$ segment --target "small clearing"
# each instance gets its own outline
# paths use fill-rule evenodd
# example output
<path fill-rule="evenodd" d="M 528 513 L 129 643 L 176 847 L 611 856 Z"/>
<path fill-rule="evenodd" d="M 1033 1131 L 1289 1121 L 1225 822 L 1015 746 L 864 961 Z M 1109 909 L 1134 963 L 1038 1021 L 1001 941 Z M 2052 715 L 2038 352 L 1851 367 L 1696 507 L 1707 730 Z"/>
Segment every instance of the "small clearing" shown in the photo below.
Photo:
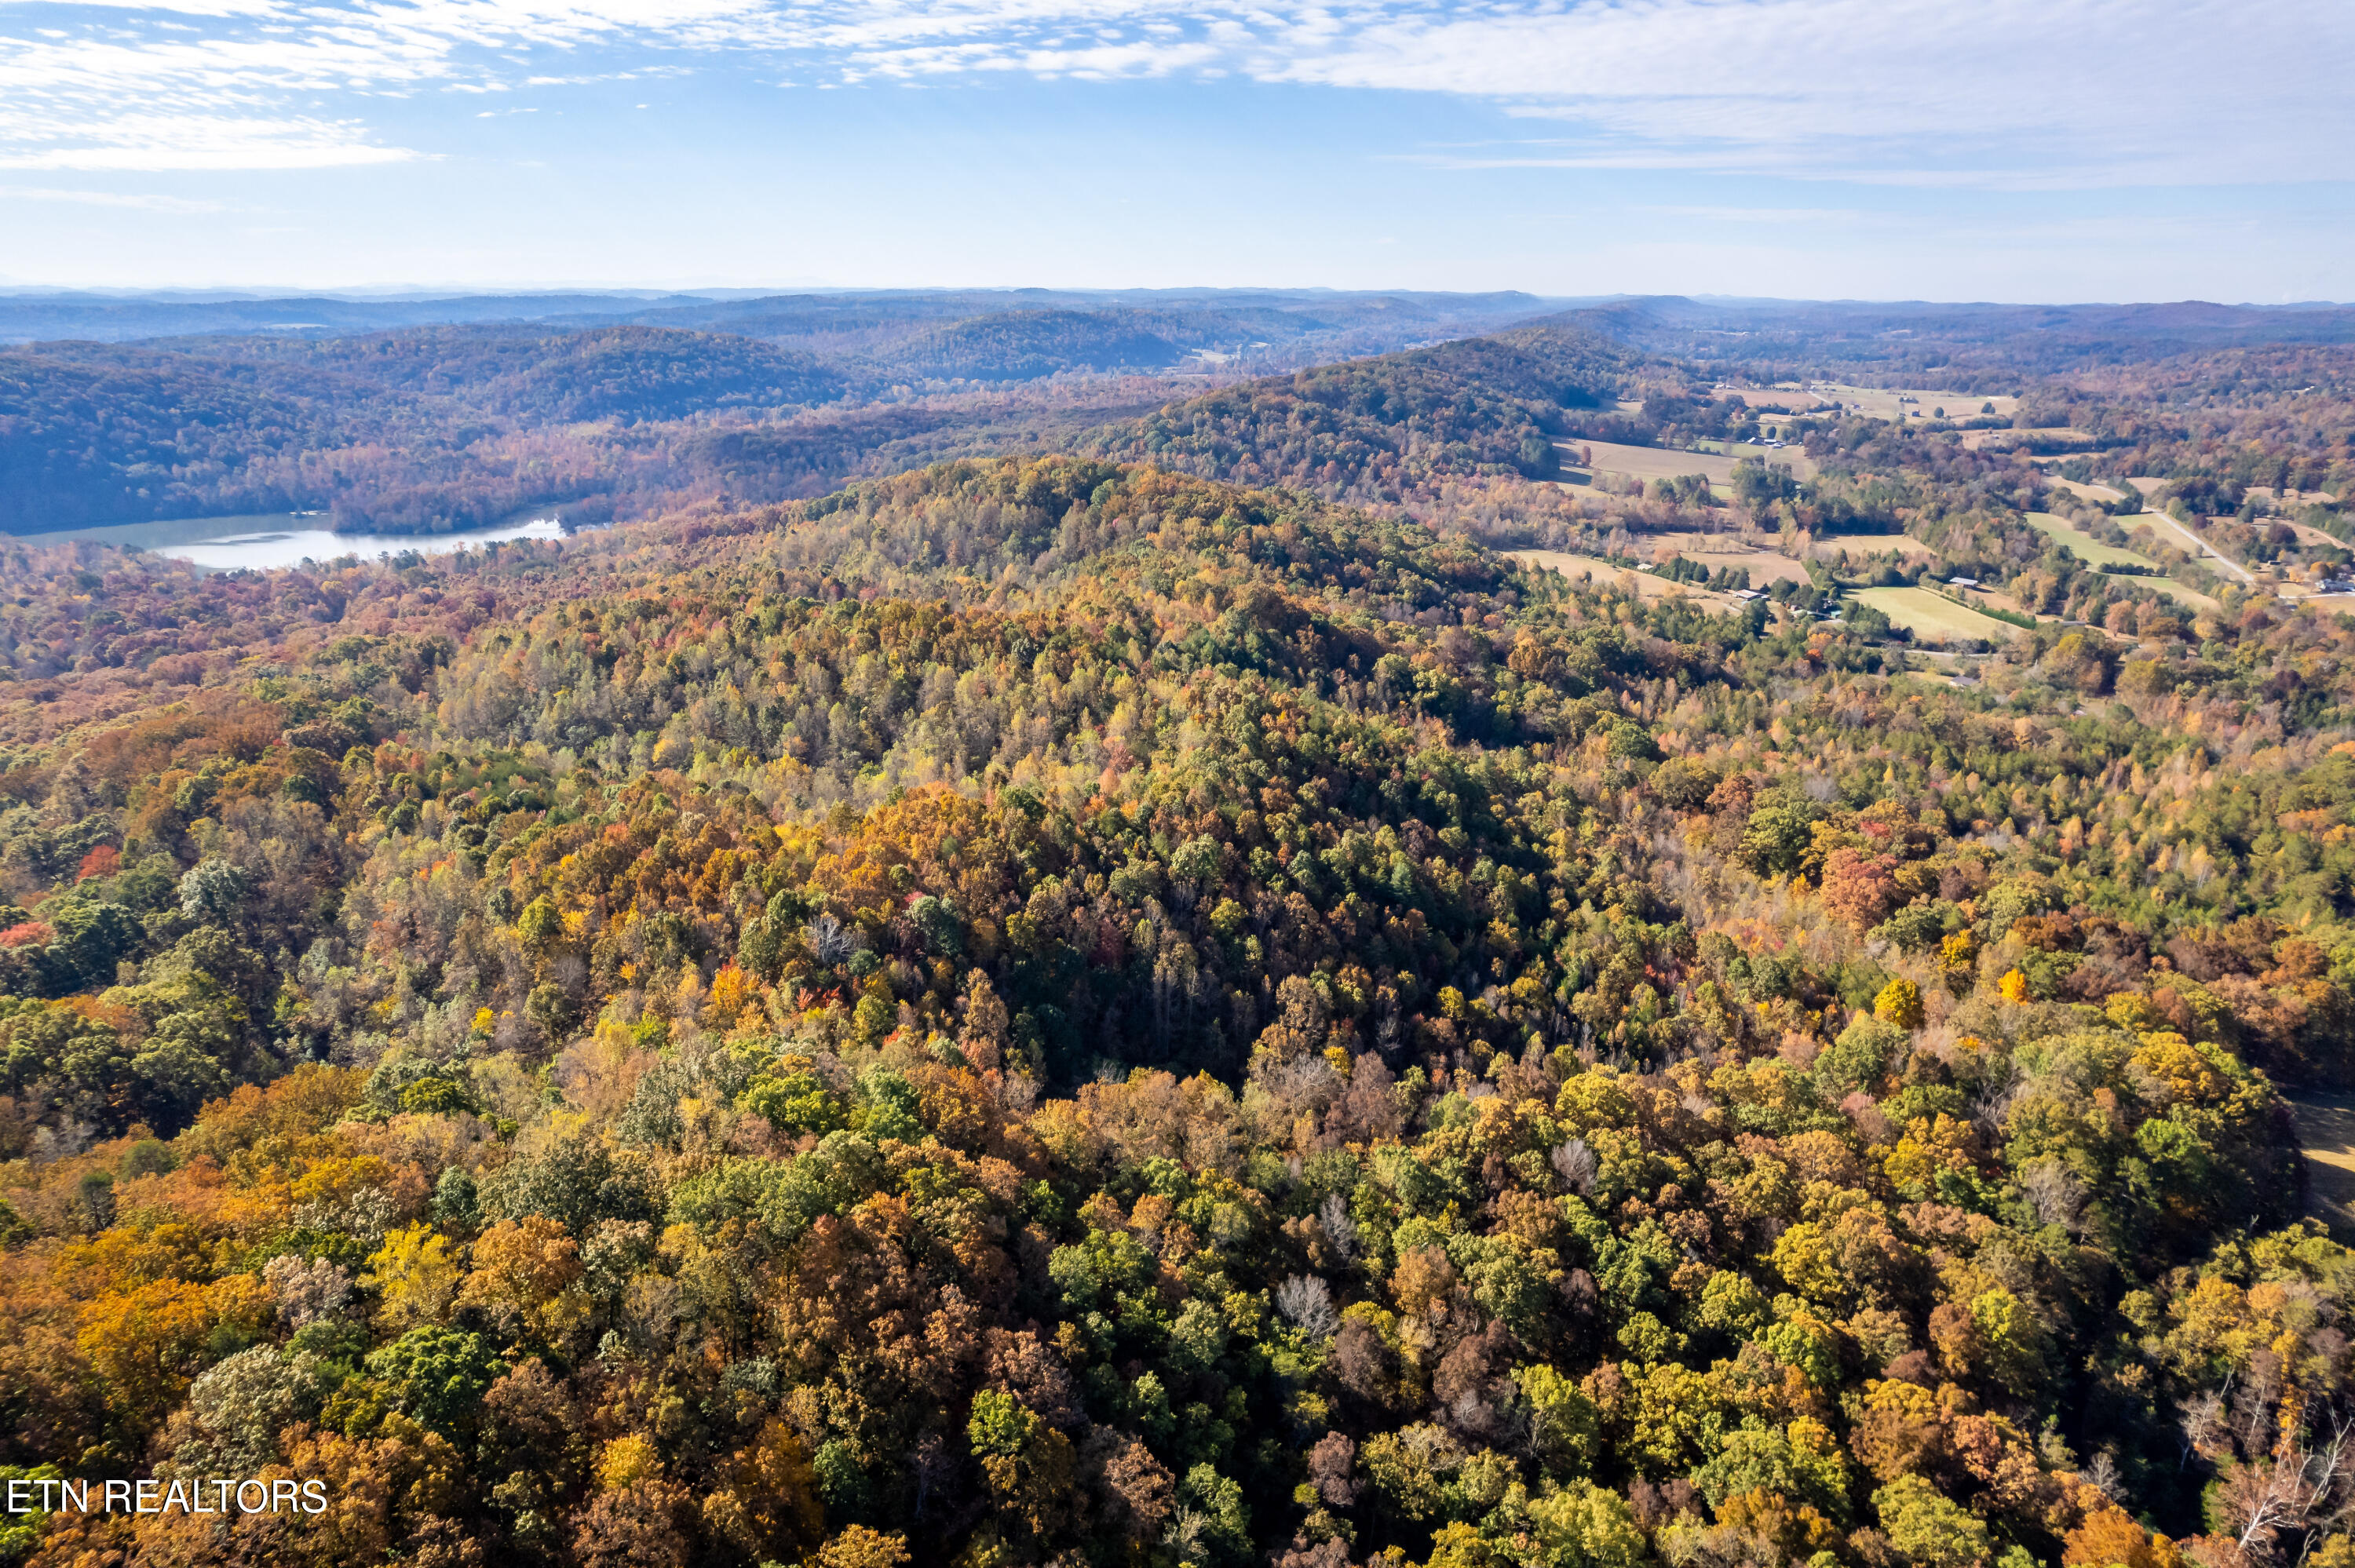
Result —
<path fill-rule="evenodd" d="M 2308 1178 L 2307 1211 L 2343 1240 L 2355 1236 L 2355 1095 L 2309 1094 L 2290 1097 Z"/>

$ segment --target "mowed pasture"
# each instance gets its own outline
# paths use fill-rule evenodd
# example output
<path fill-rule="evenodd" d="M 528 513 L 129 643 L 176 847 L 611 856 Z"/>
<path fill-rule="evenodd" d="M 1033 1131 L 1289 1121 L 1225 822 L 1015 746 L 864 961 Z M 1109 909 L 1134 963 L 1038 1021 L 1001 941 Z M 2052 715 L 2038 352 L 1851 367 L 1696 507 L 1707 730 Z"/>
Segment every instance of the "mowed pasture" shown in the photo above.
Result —
<path fill-rule="evenodd" d="M 2019 632 L 2021 629 L 1977 612 L 1926 588 L 1902 587 L 1881 587 L 1858 590 L 1849 596 L 1850 599 L 1883 612 L 1895 624 L 1907 628 L 1918 638 L 1934 641 L 1970 639 L 2001 641 Z"/>

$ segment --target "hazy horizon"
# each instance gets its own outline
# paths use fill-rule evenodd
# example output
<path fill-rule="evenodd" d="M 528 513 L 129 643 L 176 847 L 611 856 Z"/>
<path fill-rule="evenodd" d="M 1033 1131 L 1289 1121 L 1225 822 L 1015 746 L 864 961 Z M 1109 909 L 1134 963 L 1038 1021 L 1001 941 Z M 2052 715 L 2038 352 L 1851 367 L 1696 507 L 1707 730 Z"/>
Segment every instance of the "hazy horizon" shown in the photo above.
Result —
<path fill-rule="evenodd" d="M 2115 308 L 2123 309 L 2186 305 L 2273 311 L 2355 308 L 2355 297 L 2272 301 L 2193 296 L 2125 298 L 2027 298 L 1757 294 L 1701 291 L 1548 294 L 1508 285 L 1487 290 L 1271 283 L 1141 285 L 1105 283 L 1044 284 L 933 282 L 885 285 L 796 281 L 764 286 L 524 281 L 509 283 L 460 281 L 444 282 L 258 283 L 175 283 L 93 286 L 0 280 L 0 297 L 85 296 L 104 298 L 254 301 L 300 297 L 423 302 L 468 297 L 642 296 L 738 300 L 822 294 L 1019 294 L 1092 295 L 1286 294 L 1477 296 L 1520 292 L 1540 305 L 1572 308 L 1652 299 L 1682 299 L 1723 305 L 1828 304 L 1872 306 Z"/>
<path fill-rule="evenodd" d="M 2198 0 L 2123 9 L 2106 0 L 1998 0 L 1966 10 L 1920 0 L 1508 0 L 1477 7 L 1381 0 L 1352 7 L 1109 6 L 1081 0 L 783 7 L 768 0 L 159 0 L 153 5 L 14 0 L 0 33 L 0 280 L 80 286 L 276 278 L 298 291 L 421 278 L 503 291 L 562 276 L 596 289 L 671 278 L 707 287 L 912 287 L 952 272 L 978 285 L 1235 285 L 1282 275 L 1338 287 L 1600 294 L 1625 289 L 1802 299 L 2307 301 L 2355 296 L 2355 208 L 2339 149 L 2355 143 L 2355 113 L 2338 64 L 2355 54 L 2355 10 L 2309 0 L 2251 8 Z"/>

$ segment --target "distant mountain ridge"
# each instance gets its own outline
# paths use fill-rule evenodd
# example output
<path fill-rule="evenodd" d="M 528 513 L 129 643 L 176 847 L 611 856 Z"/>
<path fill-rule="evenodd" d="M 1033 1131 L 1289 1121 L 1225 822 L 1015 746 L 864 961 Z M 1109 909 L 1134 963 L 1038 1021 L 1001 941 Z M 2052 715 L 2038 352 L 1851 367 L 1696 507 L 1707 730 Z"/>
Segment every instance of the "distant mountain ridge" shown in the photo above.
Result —
<path fill-rule="evenodd" d="M 2264 306 L 2191 301 L 2149 303 L 2054 305 L 1838 302 L 1710 302 L 1677 295 L 1627 298 L 1573 309 L 1565 315 L 1603 336 L 1655 353 L 1700 360 L 1745 364 L 1840 361 L 1896 373 L 1992 363 L 1998 355 L 2007 369 L 2049 372 L 2128 363 L 2212 348 L 2291 343 L 2328 344 L 2355 343 L 2355 305 L 2328 303 Z"/>
<path fill-rule="evenodd" d="M 624 323 L 730 333 L 766 339 L 818 336 L 1049 311 L 1145 311 L 1168 318 L 1199 313 L 1258 313 L 1263 325 L 1281 329 L 1288 316 L 1308 328 L 1343 330 L 1379 322 L 1437 325 L 1452 321 L 1495 323 L 1547 311 L 1547 301 L 1517 291 L 1474 294 L 1252 290 L 1072 291 L 1028 290 L 953 290 L 787 293 L 729 299 L 686 293 L 651 297 L 581 291 L 381 298 L 306 293 L 252 300 L 0 292 L 0 344 L 79 339 L 114 342 L 203 334 L 278 333 L 336 335 L 442 324 L 503 323 L 570 327 Z"/>
<path fill-rule="evenodd" d="M 276 332 L 214 331 L 144 339 L 68 338 L 0 351 L 0 530 L 19 533 L 201 515 L 325 508 L 344 529 L 442 530 L 490 522 L 516 508 L 640 492 L 762 501 L 789 499 L 858 472 L 868 455 L 914 437 L 964 451 L 948 425 L 1039 435 L 1036 419 L 1003 426 L 992 408 L 824 422 L 793 429 L 662 428 L 718 418 L 768 422 L 812 411 L 982 392 L 1006 397 L 1058 376 L 1295 368 L 1490 330 L 1540 305 L 1533 297 L 1183 291 L 1125 296 L 1026 291 L 619 301 L 585 296 L 433 301 L 81 302 L 118 334 L 189 311 L 215 323 L 290 314 L 335 320 Z M 483 316 L 525 306 L 550 313 L 539 321 L 482 319 L 371 328 L 368 320 L 441 309 Z M 0 299 L 0 324 L 13 308 L 66 322 L 76 303 L 45 297 Z M 586 424 L 618 425 L 629 435 L 581 433 Z M 1119 394 L 1119 411 L 1145 405 L 1145 396 Z"/>
<path fill-rule="evenodd" d="M 118 333 L 166 319 L 230 322 L 303 313 L 342 322 L 124 340 L 94 335 L 0 349 L 0 530 L 14 533 L 282 510 L 329 510 L 346 531 L 450 531 L 555 503 L 602 518 L 687 504 L 786 501 L 943 458 L 1050 448 L 1363 502 L 1401 503 L 1452 477 L 1548 479 L 1557 471 L 1557 442 L 1627 397 L 1705 395 L 1713 377 L 1813 378 L 2016 393 L 2032 377 L 2094 377 L 2123 366 L 2196 367 L 2205 394 L 2256 387 L 2286 391 L 2330 374 L 2307 364 L 2355 341 L 2355 308 L 2172 304 L 2058 306 L 1619 298 L 1550 309 L 1535 296 L 1263 291 L 1066 291 L 1037 290 L 643 298 L 580 294 L 419 300 L 134 301 L 0 295 L 0 327 L 39 314 Z M 380 315 L 437 312 L 484 318 L 367 326 Z"/>

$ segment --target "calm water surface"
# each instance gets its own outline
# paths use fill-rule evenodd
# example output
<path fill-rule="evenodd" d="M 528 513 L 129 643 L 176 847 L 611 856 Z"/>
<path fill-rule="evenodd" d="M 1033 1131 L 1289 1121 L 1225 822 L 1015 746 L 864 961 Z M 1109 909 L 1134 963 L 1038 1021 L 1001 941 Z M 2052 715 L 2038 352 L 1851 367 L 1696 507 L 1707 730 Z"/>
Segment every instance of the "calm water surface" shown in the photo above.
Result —
<path fill-rule="evenodd" d="M 502 540 L 562 538 L 563 531 L 555 514 L 520 517 L 484 529 L 428 535 L 336 534 L 324 526 L 325 514 L 279 514 L 149 523 L 13 536 L 16 543 L 45 546 L 78 540 L 141 548 L 187 561 L 208 570 L 267 569 L 350 556 L 369 559 L 411 551 L 435 555 Z"/>

